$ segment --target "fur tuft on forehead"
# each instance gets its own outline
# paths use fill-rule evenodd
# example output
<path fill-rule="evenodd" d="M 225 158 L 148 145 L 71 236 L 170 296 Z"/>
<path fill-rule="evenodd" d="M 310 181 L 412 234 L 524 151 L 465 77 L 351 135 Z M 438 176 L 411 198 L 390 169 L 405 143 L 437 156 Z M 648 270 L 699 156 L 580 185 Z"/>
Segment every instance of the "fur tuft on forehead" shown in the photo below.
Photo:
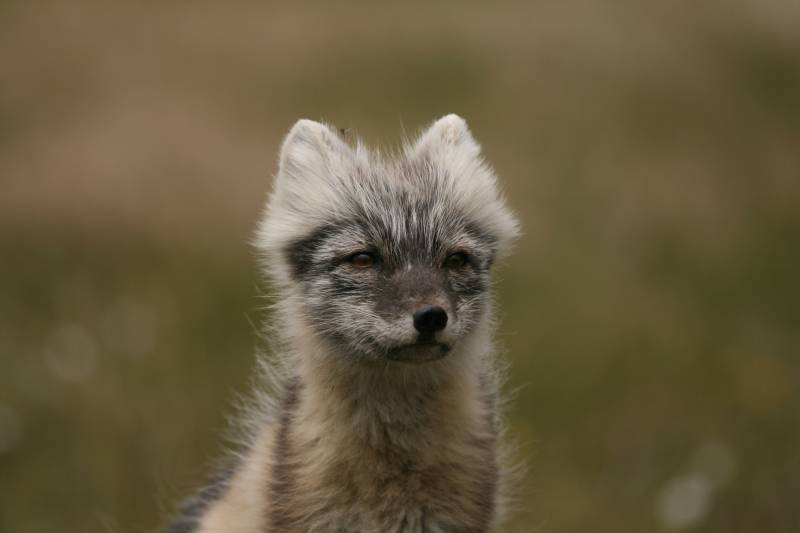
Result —
<path fill-rule="evenodd" d="M 353 146 L 348 145 L 332 126 L 305 119 L 299 120 L 291 129 L 282 145 L 278 172 L 256 238 L 256 246 L 263 254 L 276 281 L 288 280 L 289 268 L 284 257 L 290 246 L 326 226 L 377 218 L 391 226 L 403 228 L 410 219 L 425 219 L 432 222 L 457 220 L 474 227 L 492 238 L 500 255 L 504 253 L 518 233 L 518 224 L 499 191 L 495 175 L 482 158 L 480 147 L 462 118 L 452 114 L 437 120 L 412 143 L 405 145 L 398 155 L 385 157 L 369 150 L 359 141 Z"/>

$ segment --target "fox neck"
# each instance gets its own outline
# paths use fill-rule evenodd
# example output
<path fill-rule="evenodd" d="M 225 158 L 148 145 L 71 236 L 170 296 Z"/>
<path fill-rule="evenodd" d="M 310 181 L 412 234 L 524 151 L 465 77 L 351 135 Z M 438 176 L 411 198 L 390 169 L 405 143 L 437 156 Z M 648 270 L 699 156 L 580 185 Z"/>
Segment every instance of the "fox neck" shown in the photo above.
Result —
<path fill-rule="evenodd" d="M 394 445 L 412 452 L 420 445 L 430 442 L 431 433 L 456 424 L 468 429 L 485 421 L 485 395 L 487 387 L 484 365 L 489 346 L 482 343 L 480 334 L 473 334 L 443 359 L 421 364 L 395 362 L 387 360 L 364 362 L 336 349 L 313 335 L 295 341 L 298 357 L 298 379 L 302 389 L 298 420 L 332 429 L 328 436 L 341 432 L 351 445 L 361 437 L 364 445 L 373 446 L 376 440 L 389 439 Z"/>
<path fill-rule="evenodd" d="M 285 531 L 309 531 L 322 524 L 360 524 L 356 530 L 400 530 L 397 525 L 413 516 L 429 524 L 441 524 L 441 530 L 486 531 L 493 514 L 498 471 L 494 411 L 495 382 L 488 363 L 488 332 L 476 332 L 441 360 L 416 366 L 389 361 L 368 365 L 333 350 L 315 336 L 294 337 L 296 363 L 294 383 L 288 387 L 276 435 L 270 518 L 273 529 Z M 328 501 L 329 509 L 314 517 L 300 511 L 320 504 Z M 451 509 L 473 509 L 473 513 L 451 513 Z M 354 514 L 341 514 L 340 509 L 359 510 Z"/>

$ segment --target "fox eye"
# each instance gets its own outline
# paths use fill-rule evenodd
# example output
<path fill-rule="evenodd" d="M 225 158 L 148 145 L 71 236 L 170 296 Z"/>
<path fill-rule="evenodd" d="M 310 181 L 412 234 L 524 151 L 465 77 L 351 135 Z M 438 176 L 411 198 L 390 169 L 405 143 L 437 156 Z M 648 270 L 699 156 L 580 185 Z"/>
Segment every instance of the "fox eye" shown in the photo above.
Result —
<path fill-rule="evenodd" d="M 451 254 L 446 258 L 444 265 L 445 268 L 454 269 L 459 269 L 464 267 L 467 263 L 467 257 L 465 253 L 459 252 Z"/>
<path fill-rule="evenodd" d="M 371 267 L 375 263 L 375 259 L 373 255 L 369 253 L 365 252 L 359 252 L 349 257 L 348 262 L 357 268 L 364 269 Z"/>

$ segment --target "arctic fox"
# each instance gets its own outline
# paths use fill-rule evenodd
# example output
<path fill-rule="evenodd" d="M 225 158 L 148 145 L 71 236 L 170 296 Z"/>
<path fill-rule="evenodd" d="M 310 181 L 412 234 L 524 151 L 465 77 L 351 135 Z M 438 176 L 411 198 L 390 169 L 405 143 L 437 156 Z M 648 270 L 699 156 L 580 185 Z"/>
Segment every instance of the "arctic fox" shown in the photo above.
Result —
<path fill-rule="evenodd" d="M 402 533 L 489 532 L 503 519 L 511 468 L 503 445 L 498 363 L 492 340 L 491 266 L 506 252 L 518 232 L 518 223 L 499 192 L 495 175 L 485 162 L 464 120 L 453 114 L 437 120 L 416 140 L 389 157 L 344 141 L 336 129 L 310 120 L 298 120 L 282 144 L 278 173 L 255 239 L 265 271 L 278 295 L 268 336 L 278 339 L 272 360 L 263 364 L 272 392 L 258 397 L 247 416 L 248 436 L 242 450 L 216 478 L 183 506 L 168 532 L 237 533 L 271 532 Z"/>

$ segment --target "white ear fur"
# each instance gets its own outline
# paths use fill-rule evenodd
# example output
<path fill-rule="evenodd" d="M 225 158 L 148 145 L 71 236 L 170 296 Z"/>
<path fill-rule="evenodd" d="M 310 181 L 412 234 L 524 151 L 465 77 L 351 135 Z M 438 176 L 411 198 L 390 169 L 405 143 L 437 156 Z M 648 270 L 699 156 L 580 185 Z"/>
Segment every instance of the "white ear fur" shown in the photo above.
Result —
<path fill-rule="evenodd" d="M 306 119 L 302 119 L 297 121 L 288 134 L 281 148 L 278 179 L 293 180 L 305 180 L 324 179 L 328 169 L 332 166 L 338 166 L 353 157 L 353 150 L 342 140 L 334 129 L 324 124 Z"/>
<path fill-rule="evenodd" d="M 464 119 L 454 114 L 449 114 L 435 121 L 420 137 L 411 150 L 410 156 L 425 159 L 431 167 L 440 170 L 437 175 L 451 184 L 453 197 L 459 200 L 461 204 L 472 217 L 498 237 L 499 253 L 504 253 L 519 232 L 518 223 L 506 206 L 498 187 L 495 174 L 483 159 L 480 146 L 473 137 Z"/>
<path fill-rule="evenodd" d="M 480 147 L 473 137 L 464 119 L 454 114 L 449 114 L 437 120 L 423 133 L 415 144 L 413 150 L 416 155 L 431 158 L 451 156 L 457 153 L 467 157 L 480 157 Z"/>
<path fill-rule="evenodd" d="M 288 280 L 289 274 L 285 262 L 280 259 L 284 247 L 295 238 L 307 234 L 327 221 L 331 220 L 344 203 L 340 196 L 352 188 L 348 185 L 356 159 L 355 151 L 342 140 L 334 128 L 311 120 L 301 119 L 291 128 L 284 141 L 280 152 L 279 165 L 272 192 L 269 197 L 265 214 L 259 226 L 256 239 L 257 245 L 273 263 L 272 270 L 277 279 Z"/>

